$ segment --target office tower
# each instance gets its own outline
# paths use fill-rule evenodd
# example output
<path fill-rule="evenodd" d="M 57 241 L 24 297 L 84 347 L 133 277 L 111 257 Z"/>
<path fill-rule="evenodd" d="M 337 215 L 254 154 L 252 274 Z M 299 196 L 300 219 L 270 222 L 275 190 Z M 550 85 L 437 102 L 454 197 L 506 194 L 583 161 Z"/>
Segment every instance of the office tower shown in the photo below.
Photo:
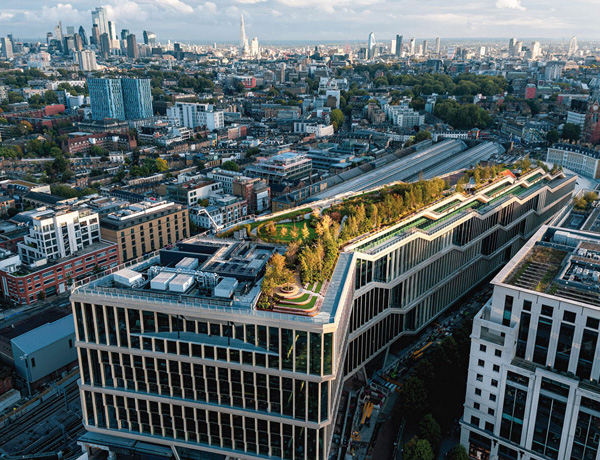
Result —
<path fill-rule="evenodd" d="M 600 238 L 597 215 L 583 225 L 578 214 L 567 208 L 562 220 L 551 226 L 543 226 L 492 281 L 494 291 L 491 299 L 474 318 L 464 415 L 461 421 L 461 441 L 473 458 L 524 459 L 536 460 L 557 459 L 595 459 L 598 455 L 600 432 L 600 394 L 597 389 L 600 376 L 600 352 L 598 348 L 600 305 L 598 294 L 598 280 L 600 269 Z"/>
<path fill-rule="evenodd" d="M 108 33 L 110 41 L 111 47 L 111 49 L 115 49 L 119 48 L 117 32 L 116 31 L 116 26 L 114 22 L 115 21 L 108 21 L 108 28 L 109 32 Z"/>
<path fill-rule="evenodd" d="M 54 38 L 59 41 L 62 42 L 63 38 L 62 25 L 60 19 L 58 23 L 55 27 L 54 30 Z"/>
<path fill-rule="evenodd" d="M 77 61 L 81 70 L 86 72 L 90 71 L 94 71 L 98 69 L 96 61 L 96 56 L 94 51 L 90 50 L 82 50 L 77 52 Z"/>
<path fill-rule="evenodd" d="M 428 52 L 428 41 L 424 39 L 422 47 L 422 52 L 423 56 L 427 56 Z"/>
<path fill-rule="evenodd" d="M 1 39 L 0 37 L 0 42 L 2 49 L 2 55 L 6 60 L 14 58 L 13 57 L 13 50 L 11 40 L 7 37 L 2 37 Z"/>
<path fill-rule="evenodd" d="M 120 35 L 120 39 L 123 40 L 127 40 L 127 38 L 130 34 L 128 29 L 122 29 Z"/>
<path fill-rule="evenodd" d="M 100 46 L 101 54 L 104 59 L 108 59 L 111 53 L 111 42 L 108 33 L 103 33 L 100 37 Z"/>
<path fill-rule="evenodd" d="M 374 57 L 375 53 L 375 48 L 376 42 L 375 37 L 373 32 L 372 31 L 369 35 L 368 40 L 368 46 L 367 50 L 368 54 L 368 59 L 372 59 Z"/>
<path fill-rule="evenodd" d="M 79 51 L 83 49 L 83 43 L 80 35 L 78 34 L 76 34 L 72 36 L 72 37 L 74 41 L 74 45 L 75 51 Z"/>
<path fill-rule="evenodd" d="M 49 44 L 50 42 L 51 39 L 52 41 L 53 36 L 52 32 L 48 32 L 46 35 L 46 44 Z"/>
<path fill-rule="evenodd" d="M 255 57 L 259 56 L 260 52 L 258 38 L 256 37 L 254 37 L 251 42 L 250 47 L 250 54 L 254 57 Z"/>
<path fill-rule="evenodd" d="M 240 30 L 240 56 L 244 56 L 248 54 L 249 50 L 248 40 L 246 35 L 244 19 L 243 15 L 241 15 Z"/>
<path fill-rule="evenodd" d="M 92 32 L 90 38 L 90 44 L 100 47 L 101 46 L 101 42 L 99 28 L 97 24 L 92 25 Z"/>
<path fill-rule="evenodd" d="M 396 39 L 395 52 L 396 56 L 400 57 L 402 56 L 403 36 L 401 35 L 396 35 Z"/>
<path fill-rule="evenodd" d="M 570 41 L 569 45 L 568 56 L 572 56 L 577 53 L 578 47 L 577 38 L 574 36 L 573 36 Z"/>
<path fill-rule="evenodd" d="M 143 33 L 144 44 L 154 47 L 156 44 L 156 34 L 153 32 L 144 30 Z"/>
<path fill-rule="evenodd" d="M 84 26 L 80 26 L 78 31 L 78 35 L 80 36 L 83 47 L 88 46 L 89 43 L 88 42 L 87 36 L 84 28 L 82 27 Z"/>
<path fill-rule="evenodd" d="M 511 38 L 509 41 L 509 47 L 508 51 L 509 57 L 515 57 L 516 53 L 515 50 L 517 42 L 517 38 Z"/>
<path fill-rule="evenodd" d="M 440 37 L 437 37 L 435 43 L 435 54 L 439 56 L 441 51 L 441 42 Z"/>
<path fill-rule="evenodd" d="M 107 12 L 106 8 L 102 7 L 97 7 L 92 13 L 92 24 L 98 25 L 99 36 L 105 33 L 109 33 L 108 19 Z"/>
<path fill-rule="evenodd" d="M 189 128 L 204 127 L 210 131 L 224 127 L 224 112 L 216 110 L 214 106 L 210 104 L 176 102 L 173 106 L 167 108 L 167 118 L 177 126 L 184 126 Z"/>
<path fill-rule="evenodd" d="M 313 317 L 291 309 L 257 309 L 262 273 L 275 248 L 259 243 L 198 237 L 179 243 L 128 267 L 86 284 L 75 286 L 71 295 L 80 358 L 82 417 L 87 433 L 78 440 L 84 447 L 103 446 L 113 454 L 125 445 L 148 452 L 164 452 L 182 459 L 207 457 L 211 453 L 246 459 L 284 458 L 302 460 L 327 460 L 344 380 L 365 371 L 368 364 L 381 359 L 397 340 L 420 332 L 455 301 L 510 259 L 536 230 L 564 206 L 577 180 L 537 169 L 517 178 L 505 176 L 468 197 L 461 194 L 446 197 L 400 222 L 346 246 L 340 254 L 326 292 Z"/>
<path fill-rule="evenodd" d="M 409 55 L 412 56 L 415 54 L 415 38 L 411 38 L 410 40 L 409 47 Z"/>
<path fill-rule="evenodd" d="M 133 59 L 138 59 L 139 57 L 139 52 L 137 44 L 135 35 L 131 34 L 126 37 L 127 43 L 127 54 L 128 58 Z"/>

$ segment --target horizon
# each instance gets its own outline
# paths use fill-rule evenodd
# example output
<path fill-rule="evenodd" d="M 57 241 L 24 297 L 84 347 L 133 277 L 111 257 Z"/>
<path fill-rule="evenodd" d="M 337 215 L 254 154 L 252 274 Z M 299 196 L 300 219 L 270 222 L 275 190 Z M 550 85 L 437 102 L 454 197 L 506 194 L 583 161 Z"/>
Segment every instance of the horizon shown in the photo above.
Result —
<path fill-rule="evenodd" d="M 59 20 L 65 26 L 83 26 L 87 33 L 91 32 L 91 12 L 95 7 L 104 6 L 108 11 L 108 19 L 114 21 L 117 33 L 122 29 L 128 29 L 138 36 L 144 30 L 153 30 L 161 42 L 171 41 L 227 44 L 238 42 L 240 15 L 244 15 L 248 37 L 258 37 L 260 42 L 355 43 L 366 43 L 369 31 L 389 38 L 379 40 L 390 40 L 398 33 L 406 38 L 447 36 L 446 40 L 499 40 L 517 37 L 521 40 L 568 41 L 574 34 L 581 41 L 600 41 L 597 26 L 600 21 L 600 10 L 593 0 L 574 0 L 566 4 L 557 0 L 486 0 L 482 2 L 456 1 L 450 6 L 442 0 L 417 1 L 413 0 L 334 0 L 325 4 L 316 0 L 223 0 L 217 4 L 210 1 L 198 0 L 82 0 L 60 3 L 48 0 L 20 0 L 15 8 L 4 8 L 0 14 L 0 35 L 12 34 L 16 37 L 39 37 L 32 40 L 44 41 L 46 33 L 52 31 Z M 452 38 L 457 29 L 464 32 L 464 37 Z M 533 38 L 521 38 L 521 34 Z"/>

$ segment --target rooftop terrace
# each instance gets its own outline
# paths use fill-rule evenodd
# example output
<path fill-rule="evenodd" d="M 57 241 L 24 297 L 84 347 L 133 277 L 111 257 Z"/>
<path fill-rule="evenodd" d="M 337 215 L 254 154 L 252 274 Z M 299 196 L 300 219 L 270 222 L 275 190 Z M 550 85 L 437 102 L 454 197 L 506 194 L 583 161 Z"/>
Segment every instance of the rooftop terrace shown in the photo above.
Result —
<path fill-rule="evenodd" d="M 566 178 L 560 174 L 554 176 L 545 173 L 540 169 L 536 169 L 525 175 L 516 182 L 509 177 L 504 178 L 489 185 L 471 196 L 456 194 L 421 210 L 416 214 L 404 220 L 399 223 L 348 247 L 347 249 L 368 254 L 375 254 L 387 248 L 413 233 L 418 232 L 432 234 L 471 213 L 476 212 L 483 215 L 514 196 L 522 198 L 549 184 L 557 185 Z"/>

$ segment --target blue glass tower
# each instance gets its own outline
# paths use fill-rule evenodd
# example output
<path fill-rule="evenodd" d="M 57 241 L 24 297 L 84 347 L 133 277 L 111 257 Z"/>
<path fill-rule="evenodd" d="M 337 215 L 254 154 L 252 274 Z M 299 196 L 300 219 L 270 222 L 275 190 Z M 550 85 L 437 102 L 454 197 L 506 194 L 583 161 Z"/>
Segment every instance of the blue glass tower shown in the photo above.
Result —
<path fill-rule="evenodd" d="M 118 79 L 107 79 L 89 78 L 88 85 L 92 111 L 92 119 L 97 120 L 102 120 L 106 118 L 112 118 L 122 120 L 145 118 L 152 117 L 152 101 L 150 79 L 134 79 L 130 78 Z"/>

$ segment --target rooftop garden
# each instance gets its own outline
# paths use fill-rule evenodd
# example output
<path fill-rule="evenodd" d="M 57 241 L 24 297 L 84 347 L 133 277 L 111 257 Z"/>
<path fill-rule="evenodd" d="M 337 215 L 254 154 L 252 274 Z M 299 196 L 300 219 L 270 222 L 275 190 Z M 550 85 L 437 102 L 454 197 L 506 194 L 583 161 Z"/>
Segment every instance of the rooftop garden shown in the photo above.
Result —
<path fill-rule="evenodd" d="M 593 202 L 598 200 L 598 193 L 594 192 L 587 192 L 582 196 L 574 197 L 573 201 L 575 209 L 580 210 L 589 210 Z"/>
<path fill-rule="evenodd" d="M 541 246 L 535 246 L 527 255 L 525 259 L 514 269 L 508 277 L 507 283 L 510 284 L 539 292 L 546 292 L 551 283 L 560 271 L 562 262 L 567 254 L 567 252 L 562 250 Z"/>

